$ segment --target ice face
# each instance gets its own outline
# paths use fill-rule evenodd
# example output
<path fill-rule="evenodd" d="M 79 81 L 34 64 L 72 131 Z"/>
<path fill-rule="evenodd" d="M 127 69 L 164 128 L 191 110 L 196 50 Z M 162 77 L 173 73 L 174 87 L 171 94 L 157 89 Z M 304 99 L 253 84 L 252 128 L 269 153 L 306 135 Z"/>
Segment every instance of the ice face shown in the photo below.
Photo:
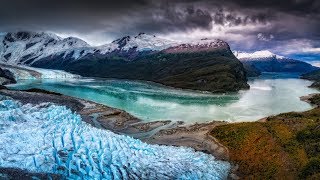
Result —
<path fill-rule="evenodd" d="M 40 68 L 36 68 L 25 66 L 19 65 L 17 65 L 8 67 L 6 66 L 1 68 L 6 69 L 13 73 L 14 76 L 16 80 L 25 80 L 44 79 L 67 79 L 78 78 L 81 76 L 73 74 L 60 70 L 44 69 Z"/>
<path fill-rule="evenodd" d="M 57 106 L 52 104 L 46 103 L 38 105 L 23 105 L 18 102 L 11 100 L 2 100 L 0 103 L 0 165 L 3 167 L 11 167 L 20 168 L 36 172 L 53 173 L 57 173 L 72 179 L 181 179 L 226 179 L 231 165 L 227 162 L 215 160 L 213 156 L 199 152 L 195 152 L 192 148 L 151 145 L 144 143 L 139 140 L 126 136 L 116 134 L 106 130 L 97 129 L 82 121 L 80 116 L 63 106 Z"/>

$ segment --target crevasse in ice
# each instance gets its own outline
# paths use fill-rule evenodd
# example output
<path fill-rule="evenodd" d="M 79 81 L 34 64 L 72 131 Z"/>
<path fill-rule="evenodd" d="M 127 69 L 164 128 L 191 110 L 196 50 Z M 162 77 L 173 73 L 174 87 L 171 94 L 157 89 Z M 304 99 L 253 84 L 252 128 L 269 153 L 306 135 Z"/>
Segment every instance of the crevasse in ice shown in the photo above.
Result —
<path fill-rule="evenodd" d="M 106 130 L 97 129 L 82 121 L 80 116 L 63 106 L 57 106 L 52 104 L 46 103 L 38 105 L 32 105 L 28 104 L 24 105 L 12 100 L 2 100 L 0 103 L 0 165 L 3 167 L 12 167 L 24 169 L 35 172 L 53 173 L 57 173 L 72 179 L 186 179 L 226 179 L 230 168 L 230 163 L 216 160 L 213 156 L 199 152 L 195 152 L 192 148 L 151 145 L 144 143 L 139 140 L 123 135 L 118 135 Z"/>

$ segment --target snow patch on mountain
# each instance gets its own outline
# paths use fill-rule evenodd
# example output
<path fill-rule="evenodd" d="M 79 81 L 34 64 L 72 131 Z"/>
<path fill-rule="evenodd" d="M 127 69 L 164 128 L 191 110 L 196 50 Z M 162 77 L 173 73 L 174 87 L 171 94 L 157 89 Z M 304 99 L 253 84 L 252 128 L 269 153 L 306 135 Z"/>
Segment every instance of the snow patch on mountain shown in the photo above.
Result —
<path fill-rule="evenodd" d="M 212 47 L 216 47 L 225 46 L 227 43 L 221 40 L 217 39 L 203 38 L 204 39 L 190 41 L 190 40 L 184 42 L 184 43 L 189 44 L 193 46 L 197 46 Z"/>
<path fill-rule="evenodd" d="M 101 54 L 106 54 L 112 52 L 120 47 L 119 46 L 118 44 L 113 42 L 113 43 L 106 44 L 101 46 L 96 47 L 96 49 L 100 51 Z"/>
<path fill-rule="evenodd" d="M 159 38 L 153 35 L 149 35 L 144 33 L 140 33 L 140 34 L 134 37 L 128 36 L 122 38 L 114 41 L 112 42 L 119 45 L 118 47 L 123 50 L 128 50 L 132 48 L 136 48 L 137 51 L 160 51 L 164 49 L 168 48 L 172 46 L 178 45 L 178 43 L 177 42 L 161 38 Z"/>
<path fill-rule="evenodd" d="M 28 104 L 24 105 L 12 100 L 1 100 L 0 105 L 0 163 L 1 167 L 5 167 L 25 169 L 32 172 L 53 173 L 62 175 L 68 179 L 211 179 L 226 179 L 230 170 L 230 165 L 228 162 L 216 160 L 213 156 L 200 152 L 196 152 L 191 148 L 166 146 L 152 145 L 147 144 L 127 136 L 115 134 L 109 131 L 95 128 L 81 120 L 81 116 L 72 112 L 64 106 L 59 106 L 47 103 L 36 105 Z"/>
<path fill-rule="evenodd" d="M 267 50 L 260 50 L 262 51 L 258 51 L 251 53 L 236 51 L 233 52 L 236 57 L 241 60 L 249 60 L 262 59 L 271 58 L 282 59 L 286 58 L 284 56 L 280 56 L 273 53 Z"/>

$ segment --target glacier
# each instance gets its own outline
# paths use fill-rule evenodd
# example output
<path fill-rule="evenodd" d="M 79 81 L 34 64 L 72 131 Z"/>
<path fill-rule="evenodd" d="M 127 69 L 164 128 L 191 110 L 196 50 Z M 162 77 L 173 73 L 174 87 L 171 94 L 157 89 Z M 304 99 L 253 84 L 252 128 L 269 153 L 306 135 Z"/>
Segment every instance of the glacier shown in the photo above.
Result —
<path fill-rule="evenodd" d="M 16 81 L 17 80 L 26 80 L 45 79 L 76 79 L 81 77 L 82 76 L 73 74 L 60 70 L 47 69 L 39 68 L 35 68 L 22 65 L 11 65 L 1 64 L 0 62 L 0 66 L 1 68 L 9 70 L 13 75 Z"/>
<path fill-rule="evenodd" d="M 218 160 L 211 155 L 195 151 L 191 148 L 156 145 L 147 144 L 139 140 L 123 135 L 119 135 L 107 130 L 97 129 L 82 121 L 80 116 L 66 107 L 48 103 L 44 103 L 36 105 L 26 104 L 21 104 L 20 102 L 2 97 L 0 104 L 0 166 L 24 169 L 33 172 L 53 173 L 60 174 L 69 179 L 226 179 L 230 170 L 231 165 L 227 162 Z"/>

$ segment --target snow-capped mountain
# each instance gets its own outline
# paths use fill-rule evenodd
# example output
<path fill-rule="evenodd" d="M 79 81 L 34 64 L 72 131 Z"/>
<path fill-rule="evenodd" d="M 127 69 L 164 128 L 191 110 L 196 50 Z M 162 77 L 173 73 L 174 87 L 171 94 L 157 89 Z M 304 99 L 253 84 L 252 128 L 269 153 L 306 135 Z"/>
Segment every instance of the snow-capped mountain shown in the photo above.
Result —
<path fill-rule="evenodd" d="M 160 51 L 179 44 L 177 42 L 161 38 L 159 38 L 153 35 L 148 35 L 144 33 L 141 33 L 134 37 L 128 36 L 123 37 L 112 42 L 112 44 L 116 44 L 118 49 L 127 51 L 133 48 L 137 50 L 138 51 Z"/>
<path fill-rule="evenodd" d="M 62 38 L 56 35 L 51 33 L 35 32 L 18 32 L 14 33 L 7 33 L 0 36 L 0 60 L 9 64 L 32 64 L 33 62 L 49 56 L 53 54 L 60 53 L 64 51 L 68 51 L 79 48 L 86 48 L 90 46 L 84 41 L 80 39 L 72 37 L 66 38 Z"/>
<path fill-rule="evenodd" d="M 260 73 L 251 73 L 252 70 L 256 71 L 257 70 L 261 72 L 283 72 L 304 73 L 310 72 L 319 68 L 312 66 L 312 65 L 302 61 L 296 60 L 282 56 L 277 55 L 271 52 L 266 50 L 261 50 L 263 51 L 257 51 L 252 53 L 233 51 L 234 55 L 243 63 L 247 71 L 247 74 L 254 74 L 258 75 Z"/>
<path fill-rule="evenodd" d="M 36 62 L 45 59 L 76 60 L 89 56 L 99 57 L 100 58 L 112 53 L 112 55 L 119 53 L 128 57 L 136 57 L 131 55 L 143 52 L 156 52 L 171 48 L 173 48 L 167 51 L 175 51 L 189 51 L 191 48 L 194 51 L 198 49 L 207 50 L 221 46 L 226 46 L 227 44 L 220 40 L 210 39 L 212 40 L 204 39 L 198 41 L 184 42 L 174 41 L 161 38 L 143 33 L 133 37 L 127 36 L 118 39 L 108 44 L 100 46 L 91 46 L 83 40 L 74 37 L 62 38 L 52 33 L 36 32 L 16 32 L 14 33 L 7 33 L 0 36 L 0 61 L 10 64 L 22 64 L 31 65 Z"/>
<path fill-rule="evenodd" d="M 62 38 L 50 33 L 36 32 L 16 32 L 1 35 L 0 44 L 0 62 L 13 65 L 22 65 L 42 68 L 63 70 L 84 76 L 112 78 L 119 78 L 151 81 L 174 87 L 215 92 L 235 91 L 248 88 L 247 81 L 242 64 L 236 59 L 232 53 L 228 44 L 222 40 L 212 39 L 201 39 L 197 41 L 173 41 L 147 34 L 141 33 L 136 36 L 126 36 L 118 39 L 108 44 L 100 46 L 91 46 L 83 40 L 71 37 L 67 38 Z"/>
<path fill-rule="evenodd" d="M 182 42 L 178 45 L 172 46 L 165 50 L 166 53 L 191 53 L 204 52 L 208 52 L 217 50 L 222 49 L 229 49 L 229 45 L 225 42 L 221 40 L 217 39 L 201 39 L 197 41 L 186 42 Z"/>

